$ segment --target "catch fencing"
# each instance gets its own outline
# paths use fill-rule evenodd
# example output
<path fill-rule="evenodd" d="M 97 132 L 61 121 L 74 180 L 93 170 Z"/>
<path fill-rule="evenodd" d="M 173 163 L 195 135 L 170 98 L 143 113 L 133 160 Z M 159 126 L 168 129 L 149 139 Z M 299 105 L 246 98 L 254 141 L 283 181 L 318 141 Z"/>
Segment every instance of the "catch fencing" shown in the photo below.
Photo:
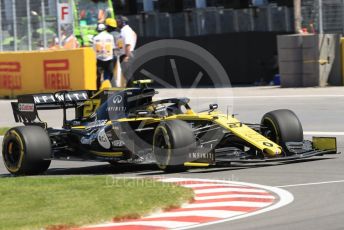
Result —
<path fill-rule="evenodd" d="M 137 31 L 140 36 L 153 37 L 175 37 L 194 36 L 235 32 L 265 31 L 276 32 L 293 32 L 293 9 L 288 7 L 280 6 L 274 4 L 270 4 L 262 7 L 257 7 L 245 9 L 230 9 L 218 7 L 212 7 L 201 9 L 190 9 L 183 12 L 171 14 L 170 13 L 146 12 L 136 15 L 132 15 L 128 16 L 131 26 Z M 48 49 L 56 36 L 57 32 L 56 0 L 0 0 L 0 51 L 37 50 L 44 49 Z M 344 0 L 302 0 L 302 27 L 307 29 L 308 32 L 323 33 L 329 33 L 344 34 Z M 68 2 L 68 0 L 61 0 L 58 2 Z"/>
<path fill-rule="evenodd" d="M 302 8 L 301 10 L 302 14 L 302 27 L 306 29 L 310 32 L 320 33 L 339 34 L 344 34 L 344 0 L 301 0 Z"/>
<path fill-rule="evenodd" d="M 31 50 L 48 49 L 49 44 L 56 34 L 57 27 L 56 20 L 56 0 L 0 0 L 0 51 L 8 51 Z"/>

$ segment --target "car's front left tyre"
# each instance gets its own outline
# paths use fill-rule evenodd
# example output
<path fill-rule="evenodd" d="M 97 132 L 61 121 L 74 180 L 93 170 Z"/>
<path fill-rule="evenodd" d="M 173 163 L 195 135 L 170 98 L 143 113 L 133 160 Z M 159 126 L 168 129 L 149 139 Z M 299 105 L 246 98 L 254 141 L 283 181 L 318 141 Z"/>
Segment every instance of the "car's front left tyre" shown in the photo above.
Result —
<path fill-rule="evenodd" d="M 287 142 L 301 142 L 304 140 L 303 133 L 303 129 L 300 121 L 297 116 L 293 111 L 286 109 L 281 109 L 277 110 L 271 111 L 264 115 L 261 121 L 261 133 L 268 138 L 273 141 L 282 146 L 285 146 Z"/>
<path fill-rule="evenodd" d="M 49 168 L 51 161 L 51 143 L 47 133 L 43 128 L 36 126 L 22 126 L 20 127 L 15 127 L 7 131 L 4 137 L 2 148 L 2 154 L 4 163 L 7 169 L 11 174 L 18 175 L 31 175 L 40 174 L 44 172 Z"/>
<path fill-rule="evenodd" d="M 158 125 L 154 132 L 153 141 L 153 151 L 158 167 L 166 172 L 179 172 L 187 170 L 184 164 L 186 162 L 187 156 L 190 150 L 196 148 L 196 142 L 194 134 L 192 128 L 185 121 L 177 120 L 168 120 L 170 121 L 165 121 Z"/>

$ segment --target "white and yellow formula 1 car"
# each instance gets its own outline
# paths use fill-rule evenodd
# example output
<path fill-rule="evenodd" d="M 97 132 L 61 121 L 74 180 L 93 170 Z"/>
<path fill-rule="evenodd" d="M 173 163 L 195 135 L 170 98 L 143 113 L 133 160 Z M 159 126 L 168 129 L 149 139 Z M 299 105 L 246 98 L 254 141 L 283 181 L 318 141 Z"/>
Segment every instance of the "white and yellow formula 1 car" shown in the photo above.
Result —
<path fill-rule="evenodd" d="M 39 174 L 45 172 L 49 167 L 51 160 L 84 160 L 115 163 L 120 162 L 142 163 L 154 161 L 162 169 L 166 171 L 179 171 L 194 166 L 204 167 L 224 162 L 245 162 L 254 163 L 276 161 L 293 161 L 326 154 L 337 153 L 336 142 L 335 138 L 314 137 L 312 141 L 304 140 L 302 125 L 293 111 L 283 109 L 269 112 L 263 116 L 260 124 L 249 124 L 240 122 L 234 115 L 221 114 L 217 110 L 217 104 L 211 104 L 208 111 L 197 113 L 190 108 L 188 98 L 171 98 L 154 101 L 153 97 L 157 93 L 155 89 L 147 87 L 148 80 L 138 80 L 136 88 L 102 90 L 98 92 L 88 91 L 68 91 L 46 94 L 23 95 L 18 97 L 18 102 L 12 102 L 13 111 L 16 122 L 22 122 L 25 126 L 15 127 L 9 130 L 4 136 L 2 153 L 5 165 L 10 173 L 18 175 Z M 51 128 L 38 117 L 38 110 L 63 109 L 64 113 L 62 128 Z M 70 108 L 75 108 L 75 119 L 70 120 L 66 119 L 66 110 Z"/>

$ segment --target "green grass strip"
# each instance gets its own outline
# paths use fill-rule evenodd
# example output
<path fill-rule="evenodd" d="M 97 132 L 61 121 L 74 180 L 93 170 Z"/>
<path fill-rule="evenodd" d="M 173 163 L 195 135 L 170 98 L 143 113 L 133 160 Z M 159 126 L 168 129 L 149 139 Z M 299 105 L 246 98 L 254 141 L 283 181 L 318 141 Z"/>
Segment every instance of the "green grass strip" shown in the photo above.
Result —
<path fill-rule="evenodd" d="M 40 229 L 49 226 L 79 226 L 109 221 L 113 219 L 129 218 L 133 218 L 142 216 L 158 210 L 180 206 L 181 204 L 191 200 L 193 196 L 192 190 L 170 184 L 158 182 L 151 179 L 120 179 L 109 176 L 74 176 L 72 177 L 13 177 L 0 179 L 0 205 L 1 209 L 0 220 L 0 229 Z"/>

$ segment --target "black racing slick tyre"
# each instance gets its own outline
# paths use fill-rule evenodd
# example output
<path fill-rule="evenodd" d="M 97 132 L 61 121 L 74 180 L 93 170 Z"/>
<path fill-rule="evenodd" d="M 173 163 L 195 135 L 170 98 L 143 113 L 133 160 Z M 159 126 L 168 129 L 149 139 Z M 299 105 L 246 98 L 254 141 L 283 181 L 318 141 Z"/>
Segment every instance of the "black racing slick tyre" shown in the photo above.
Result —
<path fill-rule="evenodd" d="M 36 126 L 23 126 L 17 127 L 11 129 L 5 134 L 3 142 L 2 150 L 2 154 L 5 166 L 10 173 L 16 175 L 31 175 L 40 174 L 44 172 L 49 168 L 51 161 L 51 143 L 49 138 L 47 134 L 43 128 Z"/>
<path fill-rule="evenodd" d="M 186 122 L 179 120 L 171 120 L 160 123 L 155 130 L 153 137 L 153 151 L 158 167 L 166 172 L 178 172 L 185 171 L 184 163 L 186 163 L 187 155 L 190 151 L 196 147 L 196 142 L 194 134 L 192 129 Z"/>
<path fill-rule="evenodd" d="M 280 145 L 285 146 L 285 142 L 303 142 L 303 129 L 300 121 L 294 112 L 290 110 L 284 109 L 280 110 L 276 110 L 266 113 L 263 117 L 261 121 L 261 127 L 262 125 L 261 131 L 263 135 Z"/>

